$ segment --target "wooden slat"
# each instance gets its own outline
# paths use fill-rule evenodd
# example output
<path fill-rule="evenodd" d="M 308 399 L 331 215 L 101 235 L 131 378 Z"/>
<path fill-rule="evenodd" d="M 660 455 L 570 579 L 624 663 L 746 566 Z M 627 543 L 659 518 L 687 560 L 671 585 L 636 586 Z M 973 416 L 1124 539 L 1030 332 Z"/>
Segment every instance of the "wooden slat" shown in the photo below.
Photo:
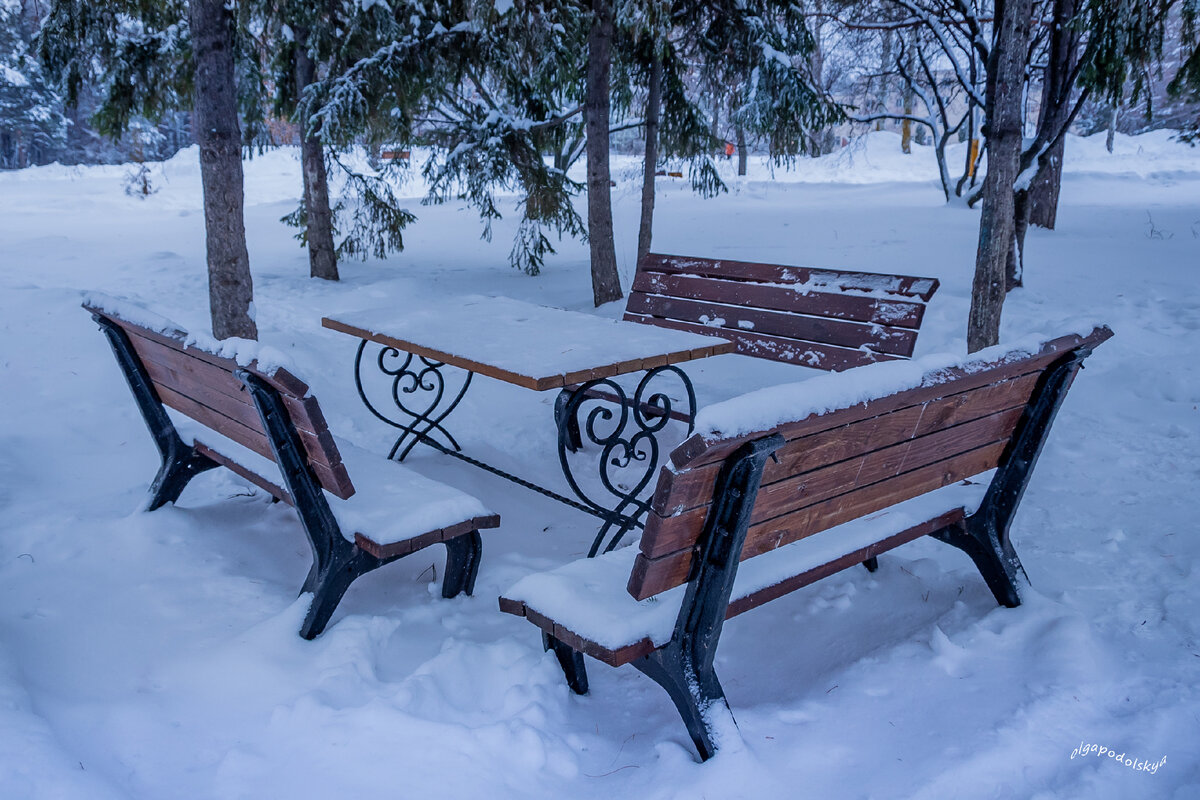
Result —
<path fill-rule="evenodd" d="M 355 542 L 361 549 L 378 558 L 384 559 L 409 554 L 435 544 L 441 543 L 473 531 L 499 527 L 499 516 L 494 514 L 474 518 L 448 527 L 434 530 L 408 540 L 392 543 L 381 544 L 373 540 L 366 533 L 355 531 Z"/>
<path fill-rule="evenodd" d="M 650 639 L 644 639 L 614 650 L 598 644 L 577 634 L 569 629 L 527 607 L 523 602 L 501 597 L 498 602 L 501 611 L 523 617 L 544 631 L 576 650 L 611 666 L 620 666 L 648 654 L 656 649 Z"/>
<path fill-rule="evenodd" d="M 761 480 L 764 486 L 824 465 L 833 464 L 900 441 L 1025 405 L 1040 374 L 1035 372 L 995 384 L 947 396 L 788 441 L 775 454 L 776 460 L 768 460 Z M 719 461 L 680 471 L 666 470 L 653 500 L 652 511 L 661 516 L 673 516 L 711 501 L 712 486 L 720 469 Z M 652 556 L 658 554 L 647 551 L 648 537 L 643 536 L 643 551 Z"/>
<path fill-rule="evenodd" d="M 1069 335 L 1046 343 L 1039 353 L 1028 357 L 965 369 L 959 368 L 941 370 L 922 386 L 825 414 L 811 414 L 799 420 L 778 425 L 777 431 L 788 440 L 882 414 L 900 408 L 927 402 L 952 393 L 958 393 L 1028 374 L 1043 369 L 1077 347 L 1093 347 L 1113 336 L 1111 330 L 1101 326 L 1086 336 Z M 723 459 L 745 441 L 765 435 L 761 432 L 725 438 L 719 433 L 708 435 L 695 433 L 670 453 L 673 468 L 680 470 Z"/>
<path fill-rule="evenodd" d="M 269 460 L 274 461 L 275 457 L 268 437 L 260 430 L 253 429 L 222 415 L 186 396 L 178 393 L 167 387 L 155 384 L 155 389 L 164 404 L 188 416 L 209 428 Z M 346 500 L 356 492 L 343 464 L 330 465 L 309 460 L 309 465 L 319 484 L 333 495 Z"/>
<path fill-rule="evenodd" d="M 999 442 L 824 501 L 792 513 L 750 526 L 741 555 L 742 560 L 762 554 L 794 541 L 978 474 L 996 466 L 1007 442 Z M 629 583 L 630 592 L 636 599 L 644 599 L 687 581 L 693 550 L 689 549 L 651 560 L 639 553 Z M 685 539 L 696 534 L 684 534 Z"/>
<path fill-rule="evenodd" d="M 153 378 L 162 378 L 162 369 L 156 374 L 152 364 L 168 371 L 172 377 L 164 380 L 169 386 L 171 380 L 190 381 L 190 386 L 200 387 L 207 392 L 217 392 L 254 410 L 253 401 L 242 383 L 232 372 L 239 367 L 231 359 L 217 364 L 211 359 L 199 358 L 202 352 L 191 348 L 184 350 L 131 333 L 129 339 Z M 279 392 L 296 429 L 318 435 L 328 429 L 314 397 L 297 397 L 285 392 Z M 335 458 L 330 454 L 325 460 L 329 463 L 340 463 L 340 456 Z"/>
<path fill-rule="evenodd" d="M 1024 410 L 1018 407 L 960 425 L 936 431 L 928 435 L 872 450 L 859 456 L 789 476 L 761 488 L 755 501 L 751 525 L 784 516 L 837 496 L 845 494 L 997 442 L 1002 443 L 1010 437 Z M 664 518 L 653 515 L 648 518 L 640 549 L 647 557 L 656 558 L 675 551 L 693 548 L 701 531 L 708 506 L 704 505 L 674 517 Z"/>
<path fill-rule="evenodd" d="M 398 349 L 415 355 L 427 357 L 465 370 L 536 391 L 546 391 L 591 380 L 591 376 L 617 375 L 618 364 L 632 371 L 650 368 L 668 363 L 678 363 L 732 351 L 734 346 L 728 342 L 719 342 L 638 360 L 629 360 L 559 375 L 537 377 L 525 375 L 385 334 L 364 329 L 354 325 L 326 317 L 322 319 L 322 326 L 327 328 Z"/>
<path fill-rule="evenodd" d="M 175 331 L 168 335 L 132 323 L 110 313 L 85 304 L 84 308 L 116 323 L 128 333 L 135 334 L 188 354 L 199 359 L 224 368 L 233 369 L 228 365 L 237 365 L 234 361 L 193 346 L 184 345 L 186 335 L 181 331 Z M 283 368 L 278 368 L 271 372 L 259 370 L 255 361 L 245 368 L 250 370 L 281 392 L 303 398 L 309 391 L 308 385 Z"/>
<path fill-rule="evenodd" d="M 840 289 L 863 290 L 880 290 L 904 296 L 917 296 L 927 302 L 939 286 L 937 279 L 889 274 L 884 274 L 822 268 L 811 268 L 729 260 L 721 260 L 650 253 L 639 262 L 639 269 L 706 275 L 713 277 L 735 276 L 740 279 L 772 283 L 810 283 L 834 286 Z"/>
<path fill-rule="evenodd" d="M 788 313 L 756 308 L 728 305 L 633 292 L 627 300 L 627 312 L 696 323 L 712 329 L 717 336 L 727 330 L 736 331 L 753 336 L 778 336 L 783 338 L 822 342 L 852 348 L 868 346 L 877 351 L 906 356 L 911 355 L 916 341 L 916 331 L 875 324 Z"/>
<path fill-rule="evenodd" d="M 275 459 L 254 403 L 243 385 L 230 371 L 238 366 L 232 360 L 216 358 L 194 348 L 180 350 L 178 341 L 159 335 L 156 339 L 143 335 L 145 329 L 138 328 L 127 331 L 130 341 L 139 356 L 163 402 L 267 458 Z M 280 395 L 305 448 L 308 460 L 322 486 L 336 496 L 345 499 L 355 494 L 353 486 L 315 397 L 295 397 L 281 390 Z"/>
<path fill-rule="evenodd" d="M 882 540 L 751 594 L 733 599 L 728 606 L 726 618 L 731 618 L 842 570 L 850 568 L 906 543 L 961 521 L 965 513 L 959 508 L 892 535 Z"/>
<path fill-rule="evenodd" d="M 643 315 L 625 313 L 624 320 L 712 336 L 717 336 L 730 341 L 736 353 L 833 371 L 839 371 L 880 361 L 895 360 L 896 356 L 852 348 L 846 348 L 824 343 L 803 341 L 727 328 L 715 328 L 704 325 Z"/>
<path fill-rule="evenodd" d="M 240 397 L 235 398 L 217 390 L 214 385 L 199 383 L 186 373 L 181 373 L 149 359 L 143 358 L 143 363 L 156 388 L 165 388 L 191 399 L 215 412 L 251 429 L 265 434 L 257 408 L 253 404 L 248 392 L 242 392 Z M 297 424 L 296 429 L 305 447 L 310 461 L 323 464 L 331 468 L 342 462 L 333 438 L 327 427 L 319 426 L 319 433 L 315 433 Z M 298 405 L 303 401 L 292 401 Z M 206 424 L 206 420 L 197 420 Z"/>
<path fill-rule="evenodd" d="M 294 501 L 288 492 L 274 482 L 245 467 L 199 440 L 193 440 L 196 451 L 232 471 L 244 479 L 263 489 L 281 501 L 294 506 Z"/>
<path fill-rule="evenodd" d="M 784 286 L 688 275 L 638 271 L 631 288 L 633 292 L 721 303 L 855 321 L 883 324 L 904 328 L 919 328 L 923 317 L 925 305 L 915 302 L 810 290 L 800 290 L 793 286 Z"/>

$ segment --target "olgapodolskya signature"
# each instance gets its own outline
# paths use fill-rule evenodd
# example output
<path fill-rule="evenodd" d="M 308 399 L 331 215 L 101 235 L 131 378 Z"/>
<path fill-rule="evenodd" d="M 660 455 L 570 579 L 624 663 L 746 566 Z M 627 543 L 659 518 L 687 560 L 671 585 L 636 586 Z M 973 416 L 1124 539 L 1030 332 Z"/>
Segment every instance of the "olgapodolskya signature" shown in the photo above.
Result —
<path fill-rule="evenodd" d="M 1098 756 L 1111 758 L 1120 763 L 1137 771 L 1145 771 L 1153 774 L 1166 763 L 1168 757 L 1164 756 L 1158 761 L 1154 762 L 1132 758 L 1126 758 L 1126 752 L 1117 753 L 1113 749 L 1096 744 L 1089 744 L 1083 742 L 1071 753 L 1070 759 L 1094 754 Z"/>

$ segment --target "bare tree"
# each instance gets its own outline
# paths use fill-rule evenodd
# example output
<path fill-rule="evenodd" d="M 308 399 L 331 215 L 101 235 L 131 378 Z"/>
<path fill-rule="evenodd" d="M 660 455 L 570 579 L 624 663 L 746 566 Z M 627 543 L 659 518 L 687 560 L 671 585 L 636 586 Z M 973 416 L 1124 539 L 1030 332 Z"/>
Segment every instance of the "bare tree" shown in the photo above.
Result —
<path fill-rule="evenodd" d="M 1015 245 L 1015 226 L 1014 191 L 1020 170 L 1023 127 L 1023 95 L 1026 59 L 1032 22 L 1031 0 L 997 0 L 994 33 L 987 71 L 986 107 L 988 171 L 983 183 L 980 230 L 967 333 L 969 353 L 998 344 L 1002 308 L 1006 291 L 1005 276 L 1009 255 Z"/>

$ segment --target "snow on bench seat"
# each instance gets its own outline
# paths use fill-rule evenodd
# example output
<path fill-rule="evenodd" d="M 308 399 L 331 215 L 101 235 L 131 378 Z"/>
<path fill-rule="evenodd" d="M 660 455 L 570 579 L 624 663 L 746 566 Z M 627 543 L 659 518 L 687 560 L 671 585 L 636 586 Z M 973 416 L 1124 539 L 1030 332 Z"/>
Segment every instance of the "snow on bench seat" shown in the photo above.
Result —
<path fill-rule="evenodd" d="M 438 534 L 454 535 L 455 531 L 495 526 L 486 520 L 495 516 L 480 500 L 455 488 L 426 477 L 410 468 L 335 437 L 336 446 L 356 488 L 355 494 L 344 500 L 334 499 L 328 504 L 344 536 L 378 557 L 394 555 L 417 549 L 429 538 L 440 541 Z M 170 411 L 183 441 L 197 443 L 232 462 L 224 465 L 289 503 L 278 464 L 179 413 Z M 265 480 L 270 486 L 254 480 L 246 471 Z"/>
<path fill-rule="evenodd" d="M 643 600 L 635 600 L 626 589 L 626 579 L 640 550 L 634 545 L 590 559 L 581 559 L 555 569 L 526 576 L 506 592 L 500 601 L 504 610 L 524 616 L 573 647 L 616 667 L 666 644 L 671 638 L 687 585 L 682 585 Z M 954 484 L 898 504 L 886 510 L 836 526 L 740 564 L 730 602 L 729 618 L 757 605 L 755 597 L 770 592 L 773 597 L 798 588 L 823 576 L 821 570 L 845 557 L 893 537 L 899 539 L 892 547 L 910 540 L 901 535 L 918 529 L 931 520 L 946 520 L 949 515 L 969 516 L 979 507 L 990 480 L 990 472 L 976 477 L 973 481 Z M 790 579 L 806 576 L 812 579 L 789 584 Z"/>

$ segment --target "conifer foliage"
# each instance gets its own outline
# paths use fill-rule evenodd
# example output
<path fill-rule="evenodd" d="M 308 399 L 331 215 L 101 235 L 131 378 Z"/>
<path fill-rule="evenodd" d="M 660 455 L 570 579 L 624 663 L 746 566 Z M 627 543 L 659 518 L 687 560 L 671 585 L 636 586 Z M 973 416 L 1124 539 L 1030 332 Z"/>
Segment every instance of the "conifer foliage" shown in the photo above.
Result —
<path fill-rule="evenodd" d="M 57 95 L 47 85 L 36 57 L 29 46 L 32 36 L 30 21 L 26 16 L 20 0 L 0 0 L 0 168 L 17 168 L 43 163 L 65 137 L 65 122 Z"/>

